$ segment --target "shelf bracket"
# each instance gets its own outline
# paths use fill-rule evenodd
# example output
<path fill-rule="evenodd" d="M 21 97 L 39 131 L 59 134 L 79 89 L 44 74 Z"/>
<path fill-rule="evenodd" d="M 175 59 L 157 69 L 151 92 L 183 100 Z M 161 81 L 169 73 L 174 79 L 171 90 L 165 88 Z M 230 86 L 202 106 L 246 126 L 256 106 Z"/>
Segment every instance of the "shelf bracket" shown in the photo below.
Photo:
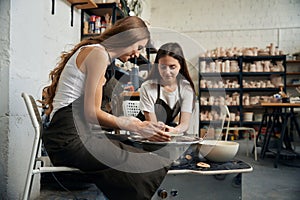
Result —
<path fill-rule="evenodd" d="M 55 9 L 55 0 L 52 0 L 52 7 L 51 14 L 54 15 Z"/>
<path fill-rule="evenodd" d="M 83 2 L 79 3 L 75 3 L 71 4 L 71 27 L 73 27 L 73 21 L 74 15 L 73 17 L 74 10 L 74 6 L 88 4 L 87 2 Z"/>

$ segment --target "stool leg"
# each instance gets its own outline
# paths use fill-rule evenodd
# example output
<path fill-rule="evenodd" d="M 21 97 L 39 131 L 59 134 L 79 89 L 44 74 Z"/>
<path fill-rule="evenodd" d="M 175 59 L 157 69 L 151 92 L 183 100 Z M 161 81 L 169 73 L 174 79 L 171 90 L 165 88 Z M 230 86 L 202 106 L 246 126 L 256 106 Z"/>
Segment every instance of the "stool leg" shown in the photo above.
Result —
<path fill-rule="evenodd" d="M 247 130 L 247 142 L 246 146 L 247 150 L 246 151 L 246 155 L 248 158 L 249 154 L 249 143 L 248 145 L 249 141 L 249 133 Z"/>
<path fill-rule="evenodd" d="M 249 137 L 253 136 L 252 135 L 253 133 L 253 135 L 254 144 L 252 150 L 252 154 L 254 154 L 254 158 L 256 162 L 257 160 L 257 153 L 256 138 L 256 133 L 254 128 L 250 128 L 246 131 L 248 131 L 248 135 L 247 146 L 247 157 L 248 155 L 248 151 L 249 153 L 248 148 L 248 141 L 250 141 Z"/>
<path fill-rule="evenodd" d="M 280 137 L 280 144 L 278 145 L 276 157 L 274 164 L 275 169 L 276 168 L 278 167 L 278 163 L 280 155 L 281 149 L 282 149 L 282 145 L 285 133 L 286 129 L 285 131 L 287 124 L 287 115 L 285 112 L 283 119 L 283 124 Z"/>
<path fill-rule="evenodd" d="M 31 171 L 28 171 L 28 174 L 26 180 L 24 192 L 23 196 L 23 200 L 27 200 L 29 199 L 32 187 L 33 180 L 33 176 L 34 176 L 31 169 L 28 169 Z"/>
<path fill-rule="evenodd" d="M 263 115 L 262 120 L 259 127 L 257 137 L 254 138 L 256 138 L 255 140 L 255 144 L 257 144 L 259 139 L 260 138 L 262 134 L 261 131 L 262 133 L 262 128 L 265 123 L 267 126 L 268 122 L 268 116 L 267 109 L 266 109 Z M 252 154 L 255 150 L 255 149 L 254 147 L 252 150 Z"/>
<path fill-rule="evenodd" d="M 298 122 L 294 113 L 294 111 L 292 108 L 291 113 L 291 120 L 295 126 L 296 130 L 298 132 L 299 138 L 300 136 L 300 128 Z"/>
<path fill-rule="evenodd" d="M 270 119 L 268 120 L 267 121 L 267 125 L 265 134 L 264 139 L 262 146 L 261 155 L 259 156 L 263 159 L 267 150 L 269 141 L 270 139 L 270 133 L 269 129 L 271 129 L 272 131 L 274 124 L 274 119 L 272 119 L 272 115 L 270 113 L 268 117 Z"/>
<path fill-rule="evenodd" d="M 253 133 L 254 137 L 253 135 L 254 143 L 254 151 L 255 161 L 257 161 L 257 152 L 256 139 L 256 134 L 255 129 L 251 129 Z"/>

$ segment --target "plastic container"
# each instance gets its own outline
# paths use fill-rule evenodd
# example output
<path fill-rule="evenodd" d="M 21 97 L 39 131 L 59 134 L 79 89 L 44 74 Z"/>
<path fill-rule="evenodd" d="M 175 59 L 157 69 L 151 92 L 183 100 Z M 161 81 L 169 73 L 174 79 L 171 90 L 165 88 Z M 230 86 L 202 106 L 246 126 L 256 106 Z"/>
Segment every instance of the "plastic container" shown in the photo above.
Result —
<path fill-rule="evenodd" d="M 253 112 L 244 112 L 244 121 L 253 121 Z"/>

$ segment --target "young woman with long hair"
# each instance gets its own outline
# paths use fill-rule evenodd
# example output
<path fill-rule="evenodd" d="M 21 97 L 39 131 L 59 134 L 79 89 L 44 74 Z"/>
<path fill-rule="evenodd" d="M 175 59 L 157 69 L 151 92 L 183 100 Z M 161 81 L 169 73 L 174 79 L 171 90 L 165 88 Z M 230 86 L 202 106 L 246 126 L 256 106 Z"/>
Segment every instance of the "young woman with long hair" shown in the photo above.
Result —
<path fill-rule="evenodd" d="M 154 122 L 163 121 L 166 125 L 166 131 L 176 134 L 182 133 L 188 130 L 195 101 L 195 91 L 193 82 L 189 74 L 187 64 L 181 46 L 177 43 L 166 43 L 159 48 L 152 68 L 145 82 L 141 86 L 141 92 L 140 106 L 142 113 L 140 113 L 138 117 L 142 119 L 144 114 L 145 120 Z M 176 119 L 179 115 L 179 119 L 177 122 Z"/>
<path fill-rule="evenodd" d="M 126 59 L 139 56 L 139 50 L 147 44 L 150 38 L 150 34 L 143 20 L 137 17 L 127 17 L 117 21 L 114 25 L 99 36 L 89 38 L 82 41 L 69 52 L 63 53 L 57 67 L 50 73 L 51 85 L 45 89 L 46 93 L 43 104 L 48 107 L 47 113 L 50 117 L 50 123 L 43 133 L 43 142 L 49 156 L 54 165 L 61 165 L 79 168 L 83 171 L 90 181 L 94 182 L 109 200 L 118 199 L 151 199 L 166 174 L 170 164 L 169 160 L 134 147 L 127 138 L 121 135 L 105 134 L 96 134 L 91 131 L 90 124 L 97 124 L 111 128 L 128 130 L 154 141 L 169 141 L 171 136 L 161 130 L 164 124 L 137 120 L 139 119 L 132 117 L 116 117 L 100 109 L 103 93 L 103 86 L 106 82 L 105 71 L 112 60 L 121 56 Z"/>

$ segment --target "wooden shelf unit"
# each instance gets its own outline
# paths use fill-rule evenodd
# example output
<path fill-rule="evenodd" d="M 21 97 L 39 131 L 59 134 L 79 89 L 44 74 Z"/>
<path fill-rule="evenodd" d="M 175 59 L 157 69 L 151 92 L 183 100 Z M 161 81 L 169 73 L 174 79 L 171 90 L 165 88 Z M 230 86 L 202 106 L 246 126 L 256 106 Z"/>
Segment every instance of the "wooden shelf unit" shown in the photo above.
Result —
<path fill-rule="evenodd" d="M 300 87 L 300 60 L 287 60 L 286 62 L 287 68 L 286 72 L 287 82 L 286 86 L 287 90 L 288 93 L 293 96 L 297 95 L 297 93 L 295 89 L 296 87 Z"/>
<path fill-rule="evenodd" d="M 74 6 L 78 9 L 84 9 L 97 8 L 97 4 L 92 0 L 66 0 L 70 3 L 72 4 L 70 5 L 76 5 Z"/>
<path fill-rule="evenodd" d="M 206 97 L 213 96 L 219 92 L 221 96 L 225 93 L 227 95 L 231 95 L 234 93 L 239 93 L 239 102 L 237 106 L 228 106 L 229 110 L 234 113 L 239 113 L 240 121 L 235 121 L 236 125 L 243 126 L 247 125 L 247 126 L 251 125 L 255 126 L 259 123 L 256 121 L 244 121 L 244 112 L 247 112 L 255 110 L 259 113 L 262 107 L 258 104 L 252 105 L 243 105 L 243 97 L 246 93 L 252 96 L 270 96 L 278 92 L 278 88 L 273 87 L 265 88 L 257 88 L 245 87 L 243 84 L 243 80 L 250 80 L 255 78 L 259 80 L 265 80 L 269 79 L 271 75 L 276 75 L 281 76 L 284 84 L 284 90 L 286 90 L 286 55 L 281 55 L 279 56 L 247 56 L 229 57 L 207 58 L 199 57 L 199 90 L 198 88 L 199 95 L 199 102 L 201 102 L 201 97 Z M 206 64 L 216 60 L 220 60 L 223 62 L 228 60 L 231 61 L 238 61 L 239 71 L 237 72 L 222 72 L 220 73 L 216 72 L 212 72 L 204 73 L 200 71 L 200 61 L 206 61 Z M 251 63 L 257 61 L 264 61 L 269 60 L 273 62 L 281 61 L 285 71 L 273 72 L 243 72 L 243 63 Z M 200 88 L 200 81 L 205 79 L 210 80 L 214 80 L 215 76 L 217 80 L 224 80 L 228 79 L 237 80 L 240 87 L 238 88 Z M 214 106 L 200 105 L 200 111 L 207 111 L 214 110 Z M 207 121 L 200 121 L 200 129 L 204 125 L 210 124 Z"/>

